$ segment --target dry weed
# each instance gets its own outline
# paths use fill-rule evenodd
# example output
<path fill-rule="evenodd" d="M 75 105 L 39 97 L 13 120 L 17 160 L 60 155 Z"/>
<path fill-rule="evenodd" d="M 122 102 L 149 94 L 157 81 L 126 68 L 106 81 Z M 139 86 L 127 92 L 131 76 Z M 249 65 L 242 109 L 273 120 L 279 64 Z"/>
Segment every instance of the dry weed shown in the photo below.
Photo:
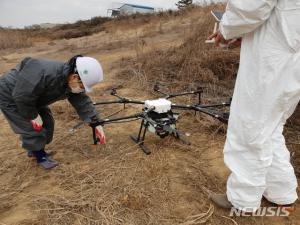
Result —
<path fill-rule="evenodd" d="M 227 50 L 215 48 L 204 43 L 207 37 L 210 33 L 213 26 L 213 20 L 210 16 L 210 9 L 202 10 L 198 9 L 200 14 L 203 14 L 204 18 L 200 21 L 191 21 L 186 39 L 183 45 L 177 48 L 173 48 L 166 51 L 157 50 L 148 53 L 144 53 L 139 40 L 137 43 L 137 58 L 121 62 L 121 67 L 126 68 L 118 74 L 120 78 L 130 81 L 130 83 L 139 84 L 138 86 L 142 89 L 150 90 L 152 85 L 158 82 L 162 82 L 169 83 L 171 87 L 184 87 L 193 84 L 200 86 L 206 86 L 211 92 L 228 96 L 228 90 L 232 89 L 239 62 L 239 50 Z"/>
<path fill-rule="evenodd" d="M 0 50 L 7 49 L 17 49 L 22 48 L 29 47 L 33 45 L 33 41 L 29 32 L 25 30 L 14 30 L 4 29 L 0 29 Z"/>

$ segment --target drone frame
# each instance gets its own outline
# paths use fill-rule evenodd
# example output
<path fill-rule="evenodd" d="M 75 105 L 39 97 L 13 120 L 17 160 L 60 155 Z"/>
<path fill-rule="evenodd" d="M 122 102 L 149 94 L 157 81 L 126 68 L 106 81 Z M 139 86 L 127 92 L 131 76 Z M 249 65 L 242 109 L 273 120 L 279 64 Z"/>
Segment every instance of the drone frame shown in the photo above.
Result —
<path fill-rule="evenodd" d="M 227 124 L 229 116 L 229 113 L 225 112 L 221 112 L 217 110 L 217 108 L 224 107 L 229 107 L 231 104 L 231 99 L 227 102 L 223 102 L 219 104 L 206 105 L 202 104 L 202 100 L 203 88 L 199 87 L 196 91 L 192 91 L 173 94 L 168 94 L 161 91 L 159 85 L 156 84 L 153 90 L 163 95 L 165 99 L 169 99 L 181 96 L 192 95 L 198 95 L 198 103 L 191 105 L 172 104 L 170 109 L 183 110 L 190 110 L 203 113 L 215 118 L 224 123 Z M 130 116 L 114 118 L 109 118 L 101 120 L 91 124 L 90 125 L 93 131 L 93 135 L 94 145 L 97 145 L 98 141 L 96 134 L 95 128 L 100 125 L 105 125 L 105 124 L 129 122 L 141 119 L 141 123 L 139 131 L 137 137 L 130 135 L 131 139 L 136 143 L 137 143 L 144 153 L 148 155 L 152 153 L 144 144 L 147 130 L 150 125 L 154 126 L 161 125 L 147 116 L 155 108 L 151 108 L 143 111 L 143 112 L 134 114 Z M 111 95 L 117 97 L 118 100 L 95 102 L 94 105 L 96 106 L 100 105 L 117 104 L 124 104 L 124 110 L 127 104 L 133 104 L 144 105 L 145 101 L 134 100 L 127 98 L 122 97 L 118 95 L 116 89 L 112 89 Z M 165 126 L 162 128 L 168 130 L 168 135 L 171 134 L 175 136 L 175 138 L 182 140 L 186 144 L 191 144 L 182 137 L 186 136 L 176 129 L 174 129 L 169 126 Z M 78 128 L 79 124 L 73 128 Z"/>

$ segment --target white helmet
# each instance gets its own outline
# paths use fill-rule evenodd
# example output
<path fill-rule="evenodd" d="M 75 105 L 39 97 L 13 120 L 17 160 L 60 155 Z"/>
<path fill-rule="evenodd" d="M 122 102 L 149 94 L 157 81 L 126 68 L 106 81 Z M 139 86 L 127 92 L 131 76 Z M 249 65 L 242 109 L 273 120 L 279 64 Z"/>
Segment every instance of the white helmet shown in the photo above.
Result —
<path fill-rule="evenodd" d="M 85 91 L 89 93 L 90 92 L 92 92 L 92 87 L 103 80 L 103 70 L 101 65 L 96 59 L 89 57 L 78 57 L 76 60 L 76 68 L 82 82 L 85 88 Z"/>

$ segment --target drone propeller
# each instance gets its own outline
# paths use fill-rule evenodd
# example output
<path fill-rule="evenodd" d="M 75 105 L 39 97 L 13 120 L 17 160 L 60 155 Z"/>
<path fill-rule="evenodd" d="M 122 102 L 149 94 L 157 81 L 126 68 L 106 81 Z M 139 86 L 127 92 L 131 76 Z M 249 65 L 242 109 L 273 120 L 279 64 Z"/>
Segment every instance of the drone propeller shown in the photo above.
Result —
<path fill-rule="evenodd" d="M 116 88 L 112 88 L 111 93 L 110 94 L 114 96 L 117 94 L 117 89 Z"/>
<path fill-rule="evenodd" d="M 121 100 L 127 100 L 127 99 L 118 95 L 117 90 L 118 89 L 113 88 L 111 92 L 111 95 L 116 97 Z"/>

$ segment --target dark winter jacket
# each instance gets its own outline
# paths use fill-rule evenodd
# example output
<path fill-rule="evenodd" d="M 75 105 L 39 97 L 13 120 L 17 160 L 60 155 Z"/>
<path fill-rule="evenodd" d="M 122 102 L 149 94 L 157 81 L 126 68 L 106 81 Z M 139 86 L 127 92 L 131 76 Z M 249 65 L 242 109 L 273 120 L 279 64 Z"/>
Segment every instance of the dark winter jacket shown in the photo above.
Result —
<path fill-rule="evenodd" d="M 0 109 L 17 108 L 18 112 L 26 119 L 31 120 L 36 118 L 38 114 L 38 108 L 49 105 L 59 100 L 66 99 L 67 97 L 68 100 L 76 110 L 81 119 L 87 122 L 90 122 L 90 118 L 97 115 L 96 110 L 90 98 L 85 93 L 73 94 L 68 86 L 69 65 L 66 63 L 48 60 L 28 58 L 25 58 L 22 62 L 9 72 L 0 77 Z"/>

